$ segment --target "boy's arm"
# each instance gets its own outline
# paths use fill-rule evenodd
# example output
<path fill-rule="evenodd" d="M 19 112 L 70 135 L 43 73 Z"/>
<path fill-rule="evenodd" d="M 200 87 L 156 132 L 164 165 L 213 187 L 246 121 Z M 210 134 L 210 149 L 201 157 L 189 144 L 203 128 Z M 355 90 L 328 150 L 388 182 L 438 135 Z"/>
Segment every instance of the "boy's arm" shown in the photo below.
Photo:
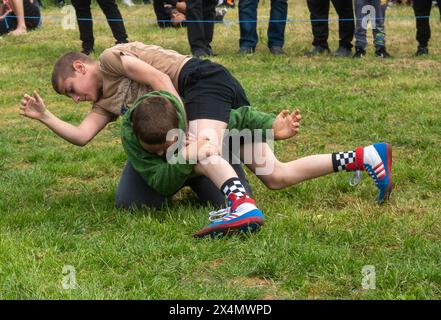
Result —
<path fill-rule="evenodd" d="M 272 129 L 272 126 L 276 118 L 273 114 L 265 113 L 257 110 L 251 107 L 239 107 L 241 108 L 231 110 L 230 115 L 228 126 L 229 129 L 235 129 L 239 130 L 248 129 L 252 130 L 259 129 L 263 130 L 263 134 L 265 134 L 266 129 Z"/>
<path fill-rule="evenodd" d="M 87 115 L 79 126 L 75 126 L 61 120 L 54 115 L 46 108 L 42 99 L 37 92 L 34 92 L 32 97 L 26 94 L 21 102 L 20 113 L 23 116 L 40 121 L 60 137 L 73 144 L 79 146 L 84 146 L 91 140 L 111 121 L 110 117 L 93 112 L 92 112 Z"/>
<path fill-rule="evenodd" d="M 252 130 L 261 129 L 264 136 L 266 135 L 266 129 L 274 129 L 274 140 L 280 140 L 287 139 L 292 137 L 298 133 L 301 119 L 300 110 L 297 109 L 291 113 L 287 110 L 280 112 L 277 116 L 259 111 L 251 107 L 242 107 L 237 109 L 233 109 L 230 114 L 230 118 L 228 126 L 229 129 L 235 129 L 239 130 L 248 129 Z"/>
<path fill-rule="evenodd" d="M 168 75 L 160 71 L 138 58 L 126 55 L 122 55 L 121 59 L 123 67 L 126 73 L 126 76 L 135 81 L 141 83 L 148 85 L 155 91 L 165 90 L 171 93 L 177 97 L 183 106 L 183 104 L 179 94 L 174 86 L 172 81 Z"/>

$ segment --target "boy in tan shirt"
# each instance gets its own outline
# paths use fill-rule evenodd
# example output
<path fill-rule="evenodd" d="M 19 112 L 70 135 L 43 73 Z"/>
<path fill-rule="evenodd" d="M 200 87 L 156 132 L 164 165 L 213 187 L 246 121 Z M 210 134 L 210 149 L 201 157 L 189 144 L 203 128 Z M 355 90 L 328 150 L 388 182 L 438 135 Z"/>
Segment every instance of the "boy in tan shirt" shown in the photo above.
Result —
<path fill-rule="evenodd" d="M 32 97 L 24 94 L 20 112 L 23 116 L 38 120 L 46 125 L 59 136 L 75 145 L 83 146 L 90 142 L 108 123 L 115 120 L 127 110 L 141 95 L 153 90 L 164 90 L 181 99 L 185 107 L 185 115 L 190 134 L 197 140 L 209 139 L 221 149 L 223 141 L 223 131 L 227 125 L 231 109 L 250 105 L 243 89 L 239 82 L 222 66 L 207 60 L 201 60 L 153 45 L 147 45 L 140 42 L 134 42 L 115 46 L 103 51 L 98 63 L 82 53 L 69 53 L 59 58 L 55 65 L 52 77 L 52 85 L 57 93 L 71 97 L 75 102 L 90 101 L 93 105 L 91 111 L 77 127 L 61 120 L 50 112 L 36 91 Z M 142 179 L 128 162 L 123 172 L 117 192 L 117 207 L 140 207 L 144 205 L 159 207 L 163 199 L 144 183 Z M 216 206 L 221 206 L 225 201 L 223 195 L 209 179 L 203 179 L 191 186 L 203 202 L 210 202 Z M 250 192 L 242 167 L 234 164 L 224 173 L 229 177 L 235 177 L 241 181 L 249 194 Z"/>

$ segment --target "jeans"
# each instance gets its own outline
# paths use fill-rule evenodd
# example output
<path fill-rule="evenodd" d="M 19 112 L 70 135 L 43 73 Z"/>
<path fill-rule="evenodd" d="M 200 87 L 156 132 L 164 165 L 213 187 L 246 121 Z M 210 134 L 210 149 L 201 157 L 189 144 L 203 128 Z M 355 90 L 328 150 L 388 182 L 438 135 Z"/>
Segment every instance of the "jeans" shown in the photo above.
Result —
<path fill-rule="evenodd" d="M 149 186 L 144 180 L 133 168 L 128 161 L 122 173 L 116 193 L 116 200 L 115 204 L 117 208 L 125 209 L 129 209 L 147 207 L 154 209 L 160 209 L 167 199 L 167 198 Z M 186 183 L 196 194 L 200 202 L 204 204 L 208 203 L 218 208 L 226 207 L 226 199 L 222 192 L 205 176 L 200 176 L 188 180 Z M 232 166 L 246 190 L 250 196 L 252 191 L 246 178 L 242 167 L 239 163 Z"/>
<path fill-rule="evenodd" d="M 257 9 L 259 0 L 239 0 L 240 39 L 239 44 L 241 48 L 255 48 L 258 42 L 257 27 Z M 287 16 L 288 5 L 287 0 L 271 0 L 270 20 L 267 33 L 268 37 L 268 47 L 283 47 L 284 43 L 284 38 Z"/>
<path fill-rule="evenodd" d="M 369 19 L 372 26 L 373 36 L 374 40 L 374 44 L 377 49 L 380 47 L 385 47 L 385 16 L 387 4 L 381 6 L 381 0 L 354 0 L 356 21 L 355 37 L 356 41 L 355 45 L 360 48 L 365 49 L 367 44 L 366 37 L 366 27 L 368 26 L 363 26 L 363 21 L 367 21 L 365 16 L 370 15 L 370 17 L 374 18 L 373 20 Z M 370 8 L 375 10 L 374 12 L 368 11 L 363 12 L 363 7 L 370 6 L 372 7 Z"/>

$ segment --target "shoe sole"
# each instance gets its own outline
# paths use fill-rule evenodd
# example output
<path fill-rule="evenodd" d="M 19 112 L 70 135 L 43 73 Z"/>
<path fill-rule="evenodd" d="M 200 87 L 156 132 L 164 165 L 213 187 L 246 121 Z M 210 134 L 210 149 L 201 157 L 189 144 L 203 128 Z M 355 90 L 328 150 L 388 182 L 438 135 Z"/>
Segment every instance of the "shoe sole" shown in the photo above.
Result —
<path fill-rule="evenodd" d="M 251 217 L 235 222 L 212 227 L 203 229 L 193 235 L 193 237 L 200 238 L 209 236 L 214 237 L 218 235 L 224 236 L 233 234 L 242 233 L 252 232 L 257 230 L 264 225 L 264 219 L 257 217 Z"/>
<path fill-rule="evenodd" d="M 387 157 L 388 169 L 389 181 L 388 186 L 386 190 L 385 197 L 386 200 L 389 199 L 391 193 L 393 188 L 392 177 L 392 148 L 391 144 L 387 144 L 386 146 L 387 150 Z"/>
<path fill-rule="evenodd" d="M 387 166 L 388 184 L 383 199 L 378 203 L 381 204 L 385 201 L 389 199 L 393 189 L 392 178 L 392 173 L 391 175 L 392 169 L 392 148 L 391 144 L 386 143 L 386 158 Z"/>

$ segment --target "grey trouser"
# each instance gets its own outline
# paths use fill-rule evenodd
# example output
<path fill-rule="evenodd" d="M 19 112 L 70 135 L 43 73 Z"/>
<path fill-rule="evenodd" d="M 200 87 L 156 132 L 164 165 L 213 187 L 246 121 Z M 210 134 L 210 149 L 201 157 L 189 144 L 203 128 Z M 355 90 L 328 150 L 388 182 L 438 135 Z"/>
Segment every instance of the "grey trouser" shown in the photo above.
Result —
<path fill-rule="evenodd" d="M 371 20 L 370 21 L 373 31 L 374 44 L 376 48 L 383 47 L 385 46 L 385 15 L 387 6 L 387 2 L 385 5 L 381 5 L 381 0 L 354 0 L 354 5 L 356 21 L 355 37 L 356 41 L 355 46 L 360 48 L 365 49 L 367 44 L 366 37 L 367 21 Z M 363 10 L 364 6 L 366 8 Z"/>

